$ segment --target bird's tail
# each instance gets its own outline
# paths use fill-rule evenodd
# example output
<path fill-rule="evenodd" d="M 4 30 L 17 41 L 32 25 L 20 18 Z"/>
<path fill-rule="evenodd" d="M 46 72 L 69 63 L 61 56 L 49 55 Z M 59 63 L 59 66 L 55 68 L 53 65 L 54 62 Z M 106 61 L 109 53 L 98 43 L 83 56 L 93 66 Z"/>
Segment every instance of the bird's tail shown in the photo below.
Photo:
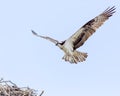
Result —
<path fill-rule="evenodd" d="M 80 51 L 75 51 L 74 50 L 73 55 L 69 55 L 65 54 L 62 59 L 66 60 L 64 61 L 68 61 L 68 62 L 77 64 L 78 62 L 82 62 L 86 60 L 87 56 L 88 56 L 87 53 L 79 52 Z"/>

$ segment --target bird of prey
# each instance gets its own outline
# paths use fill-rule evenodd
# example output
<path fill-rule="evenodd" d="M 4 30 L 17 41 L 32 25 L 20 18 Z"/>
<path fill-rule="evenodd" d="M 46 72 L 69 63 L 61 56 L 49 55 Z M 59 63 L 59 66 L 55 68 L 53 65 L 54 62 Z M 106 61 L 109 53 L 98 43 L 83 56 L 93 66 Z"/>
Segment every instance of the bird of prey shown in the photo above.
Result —
<path fill-rule="evenodd" d="M 62 59 L 64 59 L 64 60 L 74 64 L 77 64 L 78 62 L 82 62 L 86 60 L 87 56 L 88 56 L 87 53 L 77 51 L 76 49 L 83 45 L 85 42 L 96 30 L 97 29 L 110 17 L 114 14 L 112 13 L 115 13 L 115 9 L 116 9 L 114 5 L 113 7 L 109 7 L 103 12 L 88 22 L 84 25 L 70 37 L 67 39 L 61 42 L 50 37 L 38 35 L 36 32 L 32 30 L 32 33 L 37 36 L 43 38 L 52 42 L 62 50 L 63 50 L 65 54 Z"/>

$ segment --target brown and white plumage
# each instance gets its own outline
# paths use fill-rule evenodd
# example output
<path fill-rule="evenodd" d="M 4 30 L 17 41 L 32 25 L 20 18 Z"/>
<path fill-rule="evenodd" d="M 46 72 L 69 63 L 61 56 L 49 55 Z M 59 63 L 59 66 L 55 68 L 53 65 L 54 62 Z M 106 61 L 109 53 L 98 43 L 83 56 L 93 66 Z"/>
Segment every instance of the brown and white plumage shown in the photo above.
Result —
<path fill-rule="evenodd" d="M 83 52 L 76 51 L 76 49 L 83 45 L 85 42 L 96 30 L 97 29 L 110 17 L 114 14 L 112 13 L 115 13 L 115 8 L 114 6 L 110 8 L 108 8 L 103 12 L 99 15 L 94 18 L 81 27 L 78 31 L 74 33 L 71 37 L 64 41 L 60 43 L 60 42 L 52 38 L 39 35 L 32 30 L 32 33 L 37 36 L 48 40 L 52 42 L 56 45 L 61 49 L 64 51 L 65 55 L 64 54 L 63 58 L 65 61 L 69 61 L 71 63 L 76 63 L 85 61 L 87 57 L 87 53 L 83 53 Z"/>

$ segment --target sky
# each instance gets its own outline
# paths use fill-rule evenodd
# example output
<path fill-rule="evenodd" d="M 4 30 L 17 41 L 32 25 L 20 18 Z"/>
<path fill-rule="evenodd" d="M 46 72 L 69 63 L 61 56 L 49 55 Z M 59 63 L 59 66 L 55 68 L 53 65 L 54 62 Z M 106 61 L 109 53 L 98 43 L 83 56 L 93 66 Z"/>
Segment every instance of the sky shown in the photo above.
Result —
<path fill-rule="evenodd" d="M 0 34 L 1 32 L 0 39 L 0 78 L 4 78 L 4 80 L 10 80 L 16 84 L 21 87 L 29 86 L 31 88 L 38 90 L 38 94 L 43 90 L 46 92 L 42 96 L 120 96 L 120 36 L 119 28 L 120 22 L 119 24 L 120 14 L 120 0 L 58 0 L 60 1 L 54 0 L 0 0 Z M 97 30 L 95 34 L 90 37 L 83 46 L 78 49 L 79 51 L 88 53 L 88 57 L 85 62 L 80 63 L 76 64 L 71 64 L 61 59 L 64 54 L 60 49 L 50 42 L 46 40 L 36 37 L 31 33 L 31 30 L 35 30 L 38 34 L 52 37 L 60 41 L 62 41 L 68 38 L 75 32 L 83 25 L 90 20 L 101 13 L 109 6 L 116 6 L 116 13 Z"/>

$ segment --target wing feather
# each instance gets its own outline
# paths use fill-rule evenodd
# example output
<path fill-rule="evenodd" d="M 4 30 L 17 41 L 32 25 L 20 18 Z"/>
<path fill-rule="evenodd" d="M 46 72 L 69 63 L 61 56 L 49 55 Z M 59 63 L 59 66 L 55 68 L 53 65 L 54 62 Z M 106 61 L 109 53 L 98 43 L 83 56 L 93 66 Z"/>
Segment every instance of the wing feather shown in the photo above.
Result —
<path fill-rule="evenodd" d="M 97 29 L 110 17 L 114 14 L 112 13 L 115 13 L 115 6 L 114 6 L 110 8 L 109 7 L 103 12 L 99 15 L 94 18 L 88 22 L 83 26 L 75 33 L 66 41 L 68 41 L 72 42 L 74 47 L 74 50 L 78 48 L 84 44 L 84 43 L 96 30 Z"/>
<path fill-rule="evenodd" d="M 50 37 L 42 36 L 37 34 L 35 31 L 31 30 L 34 35 L 38 37 L 40 37 L 44 39 L 48 40 L 54 43 L 54 44 L 58 44 L 60 42 Z"/>

